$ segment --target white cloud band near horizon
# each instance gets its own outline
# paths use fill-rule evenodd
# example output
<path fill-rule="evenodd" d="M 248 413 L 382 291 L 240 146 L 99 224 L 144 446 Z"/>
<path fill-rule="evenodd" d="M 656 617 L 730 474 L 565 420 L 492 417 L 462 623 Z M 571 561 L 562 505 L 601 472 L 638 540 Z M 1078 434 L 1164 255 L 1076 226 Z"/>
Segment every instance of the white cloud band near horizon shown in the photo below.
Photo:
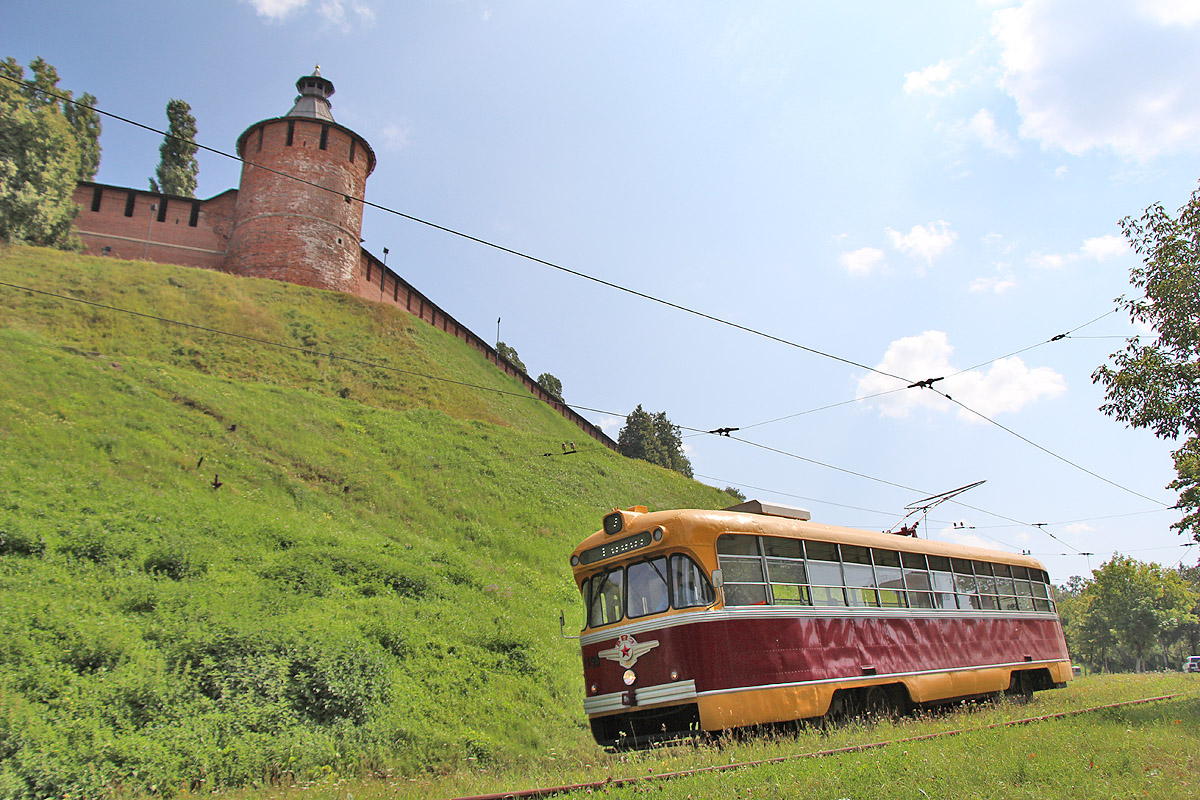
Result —
<path fill-rule="evenodd" d="M 943 376 L 944 380 L 933 387 L 951 396 L 964 406 L 989 418 L 1004 413 L 1015 413 L 1040 400 L 1057 398 L 1067 390 L 1065 378 L 1049 367 L 1030 368 L 1018 356 L 996 360 L 984 371 L 975 371 L 954 375 L 959 370 L 949 361 L 954 351 L 945 332 L 929 330 L 915 336 L 898 339 L 891 343 L 876 369 L 914 381 Z M 955 412 L 962 421 L 977 423 L 983 422 L 977 415 L 946 399 L 936 392 L 923 389 L 908 389 L 898 392 L 891 391 L 904 386 L 894 379 L 878 373 L 870 373 L 859 380 L 855 397 L 863 398 L 884 392 L 892 393 L 864 401 L 884 417 L 906 418 L 919 409 L 937 412 Z"/>

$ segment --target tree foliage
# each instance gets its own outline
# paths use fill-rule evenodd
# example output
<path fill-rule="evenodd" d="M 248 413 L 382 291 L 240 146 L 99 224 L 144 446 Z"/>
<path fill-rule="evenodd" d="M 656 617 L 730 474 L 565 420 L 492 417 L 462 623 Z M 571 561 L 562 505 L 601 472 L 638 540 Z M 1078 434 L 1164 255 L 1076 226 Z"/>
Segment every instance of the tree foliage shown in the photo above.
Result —
<path fill-rule="evenodd" d="M 80 245 L 70 230 L 77 208 L 72 199 L 77 181 L 93 179 L 100 160 L 100 123 L 98 114 L 93 110 L 96 98 L 89 94 L 81 95 L 78 105 L 72 101 L 72 93 L 57 86 L 59 76 L 54 68 L 39 57 L 30 63 L 31 78 L 26 79 L 24 68 L 11 57 L 0 63 L 0 240 L 76 250 Z"/>
<path fill-rule="evenodd" d="M 1147 208 L 1140 218 L 1127 217 L 1120 223 L 1125 236 L 1143 263 L 1131 270 L 1130 283 L 1144 294 L 1136 299 L 1117 298 L 1117 304 L 1134 322 L 1151 328 L 1156 334 L 1145 343 L 1138 337 L 1129 339 L 1124 350 L 1111 355 L 1112 366 L 1102 365 L 1093 374 L 1093 381 L 1105 387 L 1105 403 L 1100 407 L 1104 413 L 1137 428 L 1147 428 L 1160 438 L 1175 440 L 1185 436 L 1184 444 L 1173 453 L 1177 478 L 1167 487 L 1179 491 L 1179 506 L 1186 514 L 1173 527 L 1200 540 L 1200 405 L 1200 189 L 1196 190 L 1174 218 L 1158 203 Z"/>
<path fill-rule="evenodd" d="M 1112 661 L 1127 657 L 1139 672 L 1152 652 L 1161 654 L 1163 665 L 1169 665 L 1168 648 L 1188 636 L 1197 624 L 1196 610 L 1200 596 L 1182 571 L 1168 570 L 1157 564 L 1141 562 L 1127 556 L 1117 555 L 1093 572 L 1092 580 L 1076 580 L 1057 591 L 1058 608 L 1072 653 L 1077 657 L 1107 669 Z"/>
<path fill-rule="evenodd" d="M 561 400 L 563 399 L 563 392 L 561 380 L 549 373 L 542 373 L 537 379 L 537 383 L 546 391 L 553 396 Z"/>
<path fill-rule="evenodd" d="M 527 372 L 526 367 L 519 357 L 517 351 L 512 347 L 503 342 L 498 342 L 496 348 L 499 355 L 510 363 L 517 367 L 523 372 Z"/>
<path fill-rule="evenodd" d="M 683 452 L 679 428 L 671 423 L 664 412 L 647 413 L 640 404 L 627 416 L 625 425 L 618 435 L 618 450 L 624 456 L 648 461 L 678 472 L 688 477 L 693 477 L 691 462 Z"/>
<path fill-rule="evenodd" d="M 198 147 L 195 139 L 197 132 L 196 122 L 191 112 L 190 105 L 183 100 L 171 99 L 166 106 L 169 128 L 160 149 L 160 162 L 156 170 L 157 181 L 152 177 L 149 182 L 152 191 L 192 198 L 197 184 L 198 164 L 195 157 Z"/>

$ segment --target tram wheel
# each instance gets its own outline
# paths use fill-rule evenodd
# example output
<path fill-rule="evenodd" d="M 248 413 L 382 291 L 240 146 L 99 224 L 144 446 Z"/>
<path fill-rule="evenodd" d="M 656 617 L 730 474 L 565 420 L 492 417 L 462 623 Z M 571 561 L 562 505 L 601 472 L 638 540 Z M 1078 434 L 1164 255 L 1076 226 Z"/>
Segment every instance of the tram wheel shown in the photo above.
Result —
<path fill-rule="evenodd" d="M 870 719 L 875 720 L 892 717 L 894 712 L 893 704 L 887 688 L 879 685 L 866 687 L 861 696 L 861 704 L 862 714 Z"/>
<path fill-rule="evenodd" d="M 1034 690 L 1034 681 L 1032 676 L 1023 671 L 1012 673 L 1010 681 L 1010 687 L 1005 693 L 1008 698 L 1013 702 L 1023 704 L 1031 702 L 1033 698 Z"/>

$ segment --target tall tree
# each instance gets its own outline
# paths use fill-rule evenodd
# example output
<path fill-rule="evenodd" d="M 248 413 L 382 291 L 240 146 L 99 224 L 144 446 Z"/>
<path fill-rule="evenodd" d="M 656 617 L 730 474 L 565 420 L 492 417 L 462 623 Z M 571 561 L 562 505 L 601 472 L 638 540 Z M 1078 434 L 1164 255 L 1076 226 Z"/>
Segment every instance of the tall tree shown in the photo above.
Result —
<path fill-rule="evenodd" d="M 198 147 L 196 141 L 197 127 L 189 104 L 182 100 L 171 99 L 166 106 L 169 128 L 160 149 L 160 162 L 156 170 L 157 181 L 152 177 L 149 182 L 152 191 L 192 198 L 197 184 L 198 164 L 195 157 Z"/>
<path fill-rule="evenodd" d="M 561 380 L 549 373 L 542 373 L 537 379 L 537 383 L 547 392 L 559 400 L 563 400 L 563 392 Z"/>
<path fill-rule="evenodd" d="M 1197 598 L 1179 573 L 1163 569 L 1160 565 L 1141 562 L 1127 556 L 1117 555 L 1093 572 L 1093 579 L 1080 595 L 1089 603 L 1085 616 L 1086 626 L 1096 638 L 1103 639 L 1103 631 L 1106 627 L 1118 643 L 1136 659 L 1136 668 L 1141 673 L 1147 652 L 1154 646 L 1164 647 L 1181 627 L 1195 620 L 1192 610 Z"/>
<path fill-rule="evenodd" d="M 512 347 L 503 342 L 497 342 L 497 351 L 499 355 L 518 368 L 523 372 L 527 372 L 526 367 L 519 357 L 517 351 Z"/>
<path fill-rule="evenodd" d="M 1173 453 L 1177 478 L 1167 487 L 1179 491 L 1178 506 L 1186 515 L 1171 527 L 1200 539 L 1200 334 L 1200 189 L 1196 190 L 1174 218 L 1158 203 L 1147 208 L 1140 218 L 1127 217 L 1121 221 L 1122 231 L 1143 263 L 1131 271 L 1131 284 L 1144 294 L 1136 299 L 1117 298 L 1118 308 L 1124 309 L 1133 321 L 1153 329 L 1155 336 L 1129 339 L 1124 350 L 1109 356 L 1114 366 L 1102 365 L 1092 374 L 1093 381 L 1102 384 L 1106 392 L 1102 412 L 1134 427 L 1151 429 L 1157 437 L 1174 440 L 1185 437 L 1183 445 Z"/>
<path fill-rule="evenodd" d="M 618 451 L 627 457 L 643 460 L 677 471 L 689 477 L 693 475 L 690 461 L 683 452 L 679 428 L 671 423 L 664 412 L 649 414 L 640 405 L 627 416 L 625 425 L 618 434 Z"/>
<path fill-rule="evenodd" d="M 24 69 L 11 57 L 0 63 L 0 240 L 77 250 L 80 246 L 70 227 L 78 209 L 72 199 L 77 181 L 92 179 L 99 164 L 99 117 L 92 108 L 95 98 L 85 93 L 76 106 L 70 92 L 57 86 L 59 78 L 54 68 L 39 57 L 30 63 L 32 78 L 26 79 Z"/>

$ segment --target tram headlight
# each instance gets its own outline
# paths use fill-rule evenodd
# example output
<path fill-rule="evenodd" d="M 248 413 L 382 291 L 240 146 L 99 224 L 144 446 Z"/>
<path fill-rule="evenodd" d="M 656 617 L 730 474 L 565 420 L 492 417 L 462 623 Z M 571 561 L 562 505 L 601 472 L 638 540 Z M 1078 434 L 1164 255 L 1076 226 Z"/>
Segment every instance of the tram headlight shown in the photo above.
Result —
<path fill-rule="evenodd" d="M 596 694 L 598 691 L 598 685 L 594 683 L 590 685 L 590 690 L 592 694 Z"/>
<path fill-rule="evenodd" d="M 636 679 L 636 673 L 631 669 L 627 669 L 623 675 L 623 681 L 626 686 L 631 686 L 635 683 Z"/>
<path fill-rule="evenodd" d="M 676 670 L 671 670 L 670 675 L 670 679 L 673 681 L 677 681 L 679 677 L 679 672 Z"/>
<path fill-rule="evenodd" d="M 653 541 L 657 542 L 662 540 L 664 534 L 662 528 L 656 528 L 653 532 Z"/>
<path fill-rule="evenodd" d="M 570 566 L 575 567 L 579 565 L 580 561 L 579 557 L 576 555 L 572 555 L 570 559 Z"/>

